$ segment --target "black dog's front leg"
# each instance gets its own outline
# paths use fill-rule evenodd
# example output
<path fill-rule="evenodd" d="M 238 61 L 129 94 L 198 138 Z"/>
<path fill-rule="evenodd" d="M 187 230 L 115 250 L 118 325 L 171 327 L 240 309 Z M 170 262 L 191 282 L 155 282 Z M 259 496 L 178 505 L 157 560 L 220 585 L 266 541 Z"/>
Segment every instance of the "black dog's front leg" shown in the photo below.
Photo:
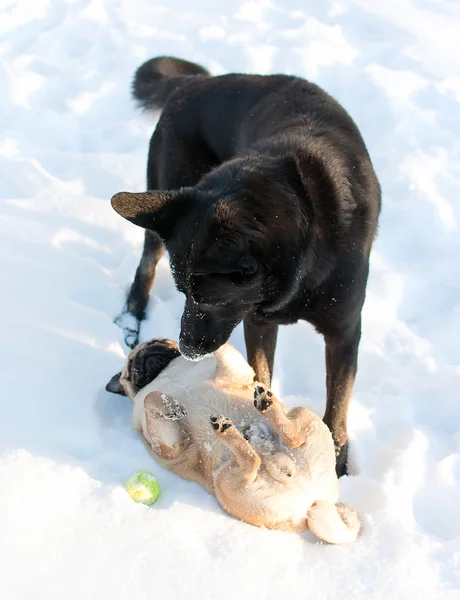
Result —
<path fill-rule="evenodd" d="M 325 336 L 326 348 L 327 396 L 326 412 L 323 419 L 331 431 L 335 444 L 337 460 L 336 469 L 338 477 L 347 474 L 348 437 L 347 428 L 347 416 L 357 370 L 358 350 L 361 333 L 361 326 L 360 321 L 352 332 L 339 338 Z"/>
<path fill-rule="evenodd" d="M 125 308 L 123 312 L 115 319 L 115 323 L 120 326 L 123 331 L 126 345 L 132 349 L 139 343 L 140 326 L 146 315 L 146 311 L 155 274 L 158 261 L 163 256 L 165 249 L 161 240 L 157 234 L 151 231 L 146 231 L 142 256 L 129 292 Z"/>
<path fill-rule="evenodd" d="M 256 380 L 269 386 L 271 385 L 271 381 L 273 374 L 274 360 L 278 329 L 278 324 L 255 324 L 248 315 L 244 320 L 244 331 L 248 362 L 255 372 L 255 376 Z"/>

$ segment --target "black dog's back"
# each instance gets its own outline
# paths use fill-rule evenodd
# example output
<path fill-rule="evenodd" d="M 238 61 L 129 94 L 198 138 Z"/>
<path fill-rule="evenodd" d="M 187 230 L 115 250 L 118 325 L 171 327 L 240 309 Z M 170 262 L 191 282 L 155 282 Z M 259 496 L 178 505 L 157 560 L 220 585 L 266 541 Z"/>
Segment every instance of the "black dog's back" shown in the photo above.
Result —
<path fill-rule="evenodd" d="M 250 75 L 234 73 L 213 77 L 200 65 L 172 57 L 157 57 L 146 62 L 137 70 L 133 82 L 133 96 L 146 109 L 163 109 L 171 97 L 171 107 L 167 107 L 167 118 L 173 117 L 176 125 L 184 135 L 200 135 L 206 137 L 204 141 L 215 154 L 218 162 L 224 161 L 251 145 L 270 137 L 280 136 L 292 141 L 293 136 L 301 135 L 310 146 L 316 140 L 325 139 L 325 146 L 331 141 L 336 145 L 346 144 L 349 150 L 368 156 L 364 143 L 357 127 L 343 107 L 317 85 L 295 76 L 281 75 Z"/>

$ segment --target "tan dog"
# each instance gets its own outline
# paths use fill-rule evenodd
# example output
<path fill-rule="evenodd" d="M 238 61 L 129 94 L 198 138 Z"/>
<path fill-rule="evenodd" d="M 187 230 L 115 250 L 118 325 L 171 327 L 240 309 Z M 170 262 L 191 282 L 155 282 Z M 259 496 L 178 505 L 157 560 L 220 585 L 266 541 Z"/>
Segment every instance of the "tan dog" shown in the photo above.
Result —
<path fill-rule="evenodd" d="M 134 400 L 132 422 L 134 428 L 142 432 L 145 443 L 157 462 L 180 477 L 200 483 L 215 496 L 226 511 L 241 520 L 254 525 L 299 532 L 308 528 L 322 540 L 335 544 L 351 542 L 357 538 L 360 528 L 358 513 L 344 504 L 338 504 L 339 488 L 336 474 L 334 445 L 330 431 L 317 415 L 303 407 L 289 410 L 264 386 L 253 381 L 254 373 L 242 356 L 232 345 L 226 344 L 213 354 L 197 362 L 189 362 L 179 354 L 174 343 L 167 340 L 154 340 L 137 346 L 130 354 L 123 372 L 113 378 L 107 389 L 128 395 Z M 146 377 L 154 379 L 139 389 Z"/>

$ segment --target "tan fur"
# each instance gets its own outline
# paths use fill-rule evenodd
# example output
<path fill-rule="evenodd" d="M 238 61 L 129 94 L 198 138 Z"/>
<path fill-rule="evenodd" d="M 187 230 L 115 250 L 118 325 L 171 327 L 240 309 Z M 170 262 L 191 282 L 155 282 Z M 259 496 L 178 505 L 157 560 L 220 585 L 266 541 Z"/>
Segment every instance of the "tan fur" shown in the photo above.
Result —
<path fill-rule="evenodd" d="M 355 540 L 361 530 L 357 513 L 345 505 L 338 504 L 339 490 L 335 467 L 334 445 L 330 431 L 317 415 L 305 408 L 288 409 L 264 386 L 253 383 L 254 373 L 239 352 L 229 344 L 225 344 L 215 354 L 195 363 L 187 361 L 181 356 L 174 359 L 157 378 L 134 396 L 125 368 L 121 380 L 128 395 L 134 399 L 132 426 L 142 432 L 144 440 L 152 455 L 161 465 L 183 478 L 197 482 L 213 493 L 226 511 L 241 520 L 257 526 L 292 531 L 303 531 L 309 527 L 320 538 L 330 543 L 346 543 Z M 141 348 L 137 347 L 129 356 L 128 360 Z"/>

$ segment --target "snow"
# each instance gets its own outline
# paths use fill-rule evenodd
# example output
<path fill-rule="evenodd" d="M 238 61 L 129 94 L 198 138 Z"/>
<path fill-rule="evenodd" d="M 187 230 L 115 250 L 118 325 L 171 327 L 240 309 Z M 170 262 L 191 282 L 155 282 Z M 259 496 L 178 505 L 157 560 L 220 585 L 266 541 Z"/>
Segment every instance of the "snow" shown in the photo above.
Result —
<path fill-rule="evenodd" d="M 0 597 L 5 600 L 105 598 L 232 598 L 277 599 L 460 599 L 460 189 L 460 35 L 460 4 L 451 0 L 324 0 L 260 0 L 228 2 L 169 0 L 2 0 L 0 26 L 1 130 L 0 149 L 1 363 L 0 474 Z M 365 527 L 359 542 L 343 548 L 315 543 L 313 536 L 261 530 L 231 519 L 202 488 L 173 476 L 154 464 L 131 425 L 129 400 L 106 393 L 103 386 L 122 367 L 125 354 L 121 331 L 114 323 L 139 257 L 143 233 L 110 210 L 109 197 L 122 190 L 143 191 L 147 148 L 155 120 L 137 112 L 129 95 L 131 75 L 145 58 L 167 53 L 200 62 L 216 74 L 231 71 L 287 72 L 312 78 L 343 103 L 361 128 L 384 189 L 383 210 L 365 307 L 359 373 L 350 413 L 351 453 L 356 475 L 341 480 L 342 498 L 361 512 Z M 325 396 L 323 343 L 306 322 L 282 329 L 279 340 L 274 389 L 289 405 L 303 404 L 322 414 Z M 175 290 L 167 262 L 162 259 L 144 335 L 177 338 L 183 299 Z M 163 495 L 152 508 L 133 503 L 122 487 L 129 475 L 143 467 L 157 474 Z M 238 348 L 245 349 L 240 327 L 231 338 Z"/>

